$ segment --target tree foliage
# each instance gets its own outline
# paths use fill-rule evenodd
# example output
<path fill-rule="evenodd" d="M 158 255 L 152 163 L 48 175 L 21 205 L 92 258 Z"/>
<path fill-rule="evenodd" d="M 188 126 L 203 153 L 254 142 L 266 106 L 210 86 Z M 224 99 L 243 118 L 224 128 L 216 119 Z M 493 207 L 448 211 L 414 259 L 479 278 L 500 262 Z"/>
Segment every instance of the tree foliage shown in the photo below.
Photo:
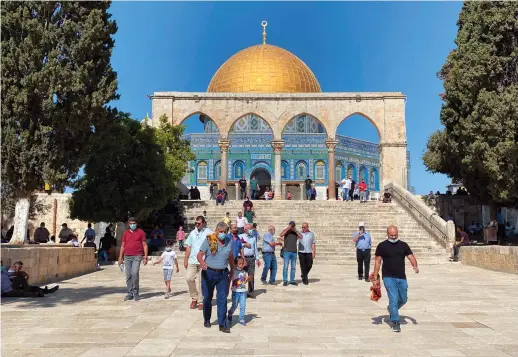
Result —
<path fill-rule="evenodd" d="M 120 221 L 130 212 L 134 212 L 143 219 L 151 210 L 163 207 L 176 193 L 176 184 L 185 174 L 186 162 L 194 157 L 187 141 L 183 139 L 184 127 L 167 124 L 166 117 L 162 118 L 159 129 L 143 125 L 124 114 L 110 128 L 103 141 L 91 150 L 90 157 L 84 168 L 84 176 L 76 181 L 71 204 L 71 217 L 87 221 L 98 222 L 102 221 L 109 222 Z"/>
<path fill-rule="evenodd" d="M 106 105 L 111 101 L 118 98 L 116 74 L 111 67 L 110 60 L 114 43 L 112 37 L 118 29 L 108 12 L 109 2 L 85 2 L 1 1 L 1 33 L 2 119 L 1 123 L 2 135 L 2 183 L 10 184 L 14 189 L 10 198 L 17 202 L 26 202 L 35 190 L 42 190 L 45 182 L 50 183 L 54 189 L 63 190 L 70 179 L 74 178 L 85 161 L 90 148 L 103 133 L 115 111 Z M 15 221 L 21 226 L 26 225 L 28 204 L 23 204 L 24 209 L 16 214 Z M 14 228 L 22 234 L 25 227 Z"/>
<path fill-rule="evenodd" d="M 443 80 L 445 91 L 441 96 L 444 102 L 441 110 L 440 119 L 445 128 L 431 135 L 423 159 L 429 171 L 446 174 L 454 180 L 461 181 L 470 193 L 486 204 L 518 206 L 518 2 L 465 2 L 459 16 L 457 37 L 455 42 L 457 46 L 448 56 L 438 76 Z"/>

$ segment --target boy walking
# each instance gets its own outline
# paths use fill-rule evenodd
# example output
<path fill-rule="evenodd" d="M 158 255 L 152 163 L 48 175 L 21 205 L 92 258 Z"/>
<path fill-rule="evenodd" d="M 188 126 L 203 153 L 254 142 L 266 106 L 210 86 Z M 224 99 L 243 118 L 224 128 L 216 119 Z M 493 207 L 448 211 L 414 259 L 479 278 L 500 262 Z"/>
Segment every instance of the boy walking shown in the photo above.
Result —
<path fill-rule="evenodd" d="M 247 326 L 244 318 L 245 314 L 246 306 L 246 301 L 247 295 L 246 284 L 250 279 L 247 273 L 244 269 L 244 259 L 241 257 L 237 257 L 237 265 L 233 275 L 231 278 L 232 298 L 232 305 L 228 312 L 228 319 L 231 323 L 232 319 L 232 316 L 236 309 L 238 305 L 240 306 L 239 319 L 239 323 L 244 326 Z"/>
<path fill-rule="evenodd" d="M 179 267 L 176 254 L 172 248 L 172 242 L 168 240 L 166 244 L 165 250 L 157 261 L 154 262 L 153 265 L 160 264 L 163 260 L 163 271 L 164 281 L 166 286 L 165 299 L 169 299 L 171 291 L 171 280 L 173 269 L 173 262 L 176 269 L 176 273 L 180 272 L 179 271 Z"/>

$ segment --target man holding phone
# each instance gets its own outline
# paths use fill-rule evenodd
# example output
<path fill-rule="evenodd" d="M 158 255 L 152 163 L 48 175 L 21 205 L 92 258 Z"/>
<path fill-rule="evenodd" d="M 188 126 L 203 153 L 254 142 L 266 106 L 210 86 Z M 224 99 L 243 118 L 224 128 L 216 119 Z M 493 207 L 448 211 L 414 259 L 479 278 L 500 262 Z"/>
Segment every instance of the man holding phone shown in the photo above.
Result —
<path fill-rule="evenodd" d="M 296 225 L 294 221 L 290 221 L 288 227 L 281 232 L 280 237 L 284 238 L 284 255 L 283 278 L 283 286 L 288 286 L 288 265 L 291 265 L 290 276 L 290 285 L 298 285 L 295 281 L 296 264 L 297 256 L 297 247 L 298 239 L 302 239 L 302 234 L 296 230 Z"/>
<path fill-rule="evenodd" d="M 358 268 L 358 280 L 362 280 L 365 276 L 365 281 L 369 282 L 370 261 L 371 257 L 371 251 L 372 241 L 371 236 L 369 232 L 365 230 L 365 223 L 360 221 L 358 229 L 359 230 L 354 233 L 352 238 L 356 248 L 356 253 Z"/>

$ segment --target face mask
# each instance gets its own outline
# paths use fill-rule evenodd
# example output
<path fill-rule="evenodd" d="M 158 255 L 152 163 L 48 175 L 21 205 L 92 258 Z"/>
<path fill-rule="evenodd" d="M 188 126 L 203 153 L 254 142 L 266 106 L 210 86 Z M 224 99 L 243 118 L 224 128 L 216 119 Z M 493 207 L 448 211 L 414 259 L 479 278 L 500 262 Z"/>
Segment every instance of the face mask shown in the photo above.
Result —
<path fill-rule="evenodd" d="M 219 233 L 218 235 L 218 239 L 223 240 L 226 238 L 226 234 L 224 233 Z"/>
<path fill-rule="evenodd" d="M 137 226 L 137 224 L 131 224 L 129 225 L 131 230 L 136 230 Z"/>
<path fill-rule="evenodd" d="M 165 251 L 169 252 L 173 250 L 172 249 L 171 247 L 167 247 L 166 246 Z"/>
<path fill-rule="evenodd" d="M 389 239 L 391 238 L 388 239 L 390 243 L 394 243 L 393 244 L 398 242 L 399 239 L 398 238 L 394 239 Z"/>
<path fill-rule="evenodd" d="M 252 236 L 254 233 L 254 231 L 253 230 L 249 230 L 248 233 L 248 235 Z"/>

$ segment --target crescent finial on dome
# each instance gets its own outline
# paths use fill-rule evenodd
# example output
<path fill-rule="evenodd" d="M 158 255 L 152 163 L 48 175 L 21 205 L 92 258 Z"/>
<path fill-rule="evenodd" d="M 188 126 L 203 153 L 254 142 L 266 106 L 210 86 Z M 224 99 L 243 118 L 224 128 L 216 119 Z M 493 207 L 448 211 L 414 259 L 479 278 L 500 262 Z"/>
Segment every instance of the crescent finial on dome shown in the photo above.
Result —
<path fill-rule="evenodd" d="M 262 27 L 263 27 L 262 40 L 262 44 L 266 44 L 266 28 L 268 24 L 266 20 L 265 22 L 264 19 L 261 23 Z"/>

